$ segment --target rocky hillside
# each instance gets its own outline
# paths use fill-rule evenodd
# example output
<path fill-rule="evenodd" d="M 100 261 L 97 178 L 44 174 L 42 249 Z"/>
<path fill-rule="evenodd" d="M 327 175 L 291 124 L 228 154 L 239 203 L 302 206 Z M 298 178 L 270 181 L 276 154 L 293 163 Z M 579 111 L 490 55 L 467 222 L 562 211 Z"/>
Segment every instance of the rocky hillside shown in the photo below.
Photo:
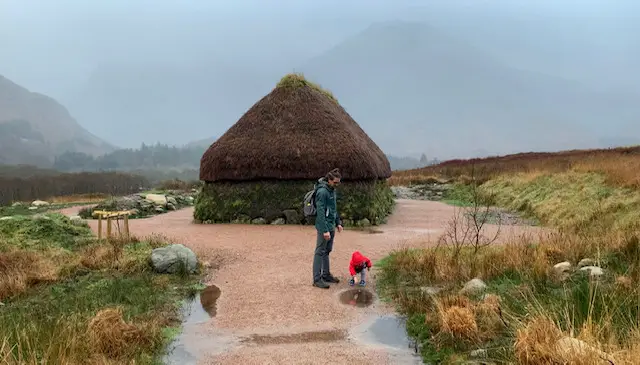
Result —
<path fill-rule="evenodd" d="M 54 156 L 65 151 L 73 151 L 96 155 L 112 151 L 114 147 L 101 140 L 84 129 L 69 113 L 66 108 L 51 98 L 28 90 L 0 75 L 0 164 L 30 164 L 40 166 L 49 166 L 53 162 Z"/>

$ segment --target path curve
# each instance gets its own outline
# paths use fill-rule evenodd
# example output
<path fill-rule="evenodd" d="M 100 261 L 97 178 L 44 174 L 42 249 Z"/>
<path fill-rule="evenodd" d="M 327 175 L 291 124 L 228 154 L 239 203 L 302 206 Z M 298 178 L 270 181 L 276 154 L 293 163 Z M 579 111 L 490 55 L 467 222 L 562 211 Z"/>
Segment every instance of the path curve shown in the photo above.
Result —
<path fill-rule="evenodd" d="M 352 330 L 372 317 L 393 312 L 392 308 L 378 302 L 368 308 L 358 308 L 340 304 L 338 294 L 348 287 L 348 264 L 352 251 L 359 250 L 375 262 L 393 250 L 405 246 L 419 247 L 432 244 L 442 232 L 454 213 L 454 208 L 439 202 L 406 200 L 397 200 L 396 209 L 386 225 L 378 228 L 384 232 L 375 234 L 359 231 L 345 231 L 337 235 L 331 258 L 331 271 L 343 281 L 327 290 L 312 287 L 311 263 L 315 244 L 315 232 L 313 227 L 303 226 L 213 225 L 192 224 L 193 207 L 144 219 L 130 220 L 130 231 L 139 237 L 155 234 L 165 235 L 174 242 L 184 244 L 193 249 L 200 258 L 221 265 L 208 281 L 223 290 L 217 306 L 217 316 L 198 327 L 185 342 L 195 352 L 199 353 L 198 364 L 337 364 L 357 363 L 378 364 L 400 364 L 388 349 L 368 347 L 347 337 L 331 341 L 270 344 L 238 344 L 237 337 L 255 334 L 277 335 L 327 330 L 336 333 Z M 501 238 L 506 239 L 526 231 L 536 232 L 539 228 L 519 226 L 502 227 Z M 375 278 L 369 274 L 368 289 L 375 291 Z M 94 231 L 97 226 L 96 221 L 89 221 Z M 73 214 L 71 208 L 63 213 Z"/>

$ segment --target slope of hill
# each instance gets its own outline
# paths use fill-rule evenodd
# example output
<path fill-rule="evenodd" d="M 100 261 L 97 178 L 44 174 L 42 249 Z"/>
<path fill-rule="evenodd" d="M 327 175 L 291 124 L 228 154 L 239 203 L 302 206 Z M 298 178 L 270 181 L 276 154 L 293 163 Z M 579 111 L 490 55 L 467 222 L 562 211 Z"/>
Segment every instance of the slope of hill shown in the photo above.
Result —
<path fill-rule="evenodd" d="M 349 112 L 385 150 L 395 154 L 394 149 L 404 148 L 404 152 L 423 151 L 440 157 L 471 156 L 473 151 L 484 147 L 489 154 L 508 153 L 523 150 L 548 150 L 599 146 L 596 133 L 589 129 L 606 121 L 619 125 L 640 116 L 640 108 L 626 101 L 593 92 L 579 84 L 560 78 L 511 68 L 471 45 L 445 34 L 423 23 L 403 22 L 386 22 L 373 25 L 357 35 L 313 59 L 298 69 L 330 90 L 342 101 Z"/>
<path fill-rule="evenodd" d="M 64 107 L 52 99 L 44 95 L 31 92 L 0 75 L 0 164 L 31 164 L 41 166 L 46 166 L 51 164 L 55 155 L 67 151 L 76 151 L 93 155 L 105 153 L 110 151 L 114 148 L 90 133 L 78 124 Z"/>

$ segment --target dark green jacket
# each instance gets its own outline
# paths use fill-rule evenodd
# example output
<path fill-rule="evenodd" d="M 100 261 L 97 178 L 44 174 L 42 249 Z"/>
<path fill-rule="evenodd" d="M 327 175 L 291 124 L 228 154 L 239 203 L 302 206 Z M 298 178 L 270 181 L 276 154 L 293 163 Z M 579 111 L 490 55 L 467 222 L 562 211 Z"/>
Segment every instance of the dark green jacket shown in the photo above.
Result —
<path fill-rule="evenodd" d="M 317 212 L 316 217 L 315 226 L 318 232 L 322 233 L 334 231 L 337 226 L 342 224 L 337 209 L 337 201 L 335 189 L 329 186 L 325 178 L 318 179 L 318 181 L 315 199 L 316 211 Z"/>

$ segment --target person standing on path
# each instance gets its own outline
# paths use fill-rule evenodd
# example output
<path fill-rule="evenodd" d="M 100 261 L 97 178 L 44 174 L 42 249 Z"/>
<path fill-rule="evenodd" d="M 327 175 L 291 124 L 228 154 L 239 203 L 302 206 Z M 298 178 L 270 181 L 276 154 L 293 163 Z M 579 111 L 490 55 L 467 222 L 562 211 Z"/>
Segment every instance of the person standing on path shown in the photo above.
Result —
<path fill-rule="evenodd" d="M 339 283 L 339 279 L 335 278 L 330 271 L 330 264 L 329 255 L 332 251 L 336 227 L 339 233 L 343 230 L 342 223 L 337 211 L 336 193 L 335 190 L 340 183 L 341 177 L 338 168 L 328 172 L 324 178 L 319 179 L 315 197 L 316 215 L 315 227 L 317 232 L 317 236 L 316 245 L 313 262 L 313 286 L 320 288 L 327 289 L 330 287 L 329 283 Z"/>

